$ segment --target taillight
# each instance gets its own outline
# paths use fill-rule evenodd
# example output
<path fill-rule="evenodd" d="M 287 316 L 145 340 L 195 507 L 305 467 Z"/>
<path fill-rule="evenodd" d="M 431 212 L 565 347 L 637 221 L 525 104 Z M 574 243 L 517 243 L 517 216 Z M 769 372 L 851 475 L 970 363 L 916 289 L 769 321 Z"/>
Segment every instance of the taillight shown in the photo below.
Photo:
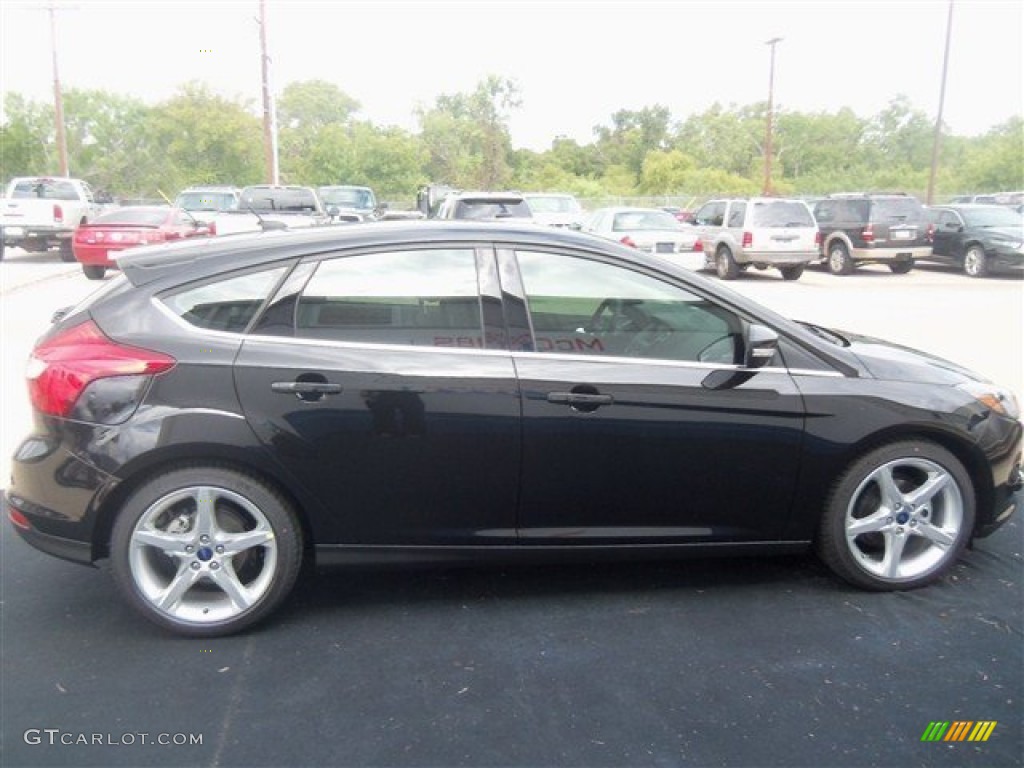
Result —
<path fill-rule="evenodd" d="M 702 240 L 698 239 L 694 242 L 693 250 L 695 252 L 703 252 L 704 251 Z"/>
<path fill-rule="evenodd" d="M 74 241 L 79 243 L 92 242 L 94 241 L 89 230 L 79 227 L 81 228 L 76 229 L 74 235 Z"/>
<path fill-rule="evenodd" d="M 45 414 L 62 417 L 73 417 L 113 424 L 128 417 L 137 405 L 150 376 L 167 371 L 175 365 L 175 359 L 161 353 L 116 343 L 105 336 L 92 320 L 63 331 L 40 344 L 29 357 L 27 375 L 31 402 L 36 409 Z M 94 391 L 86 399 L 81 396 L 95 384 L 108 382 L 116 403 L 102 403 L 102 393 Z"/>
<path fill-rule="evenodd" d="M 873 224 L 868 224 L 862 231 L 861 236 L 863 241 L 870 243 L 874 241 Z"/>
<path fill-rule="evenodd" d="M 139 234 L 139 241 L 143 243 L 150 243 L 163 242 L 166 240 L 165 233 L 158 231 L 144 231 Z"/>
<path fill-rule="evenodd" d="M 208 235 L 213 236 L 217 235 L 216 222 L 209 222 L 207 225 L 207 231 Z"/>
<path fill-rule="evenodd" d="M 53 219 L 55 223 L 63 223 L 63 211 L 62 207 L 58 204 L 53 204 Z"/>
<path fill-rule="evenodd" d="M 925 238 L 928 243 L 933 243 L 934 239 L 935 230 L 935 226 L 933 223 L 929 223 L 927 227 L 926 232 Z"/>
<path fill-rule="evenodd" d="M 31 530 L 31 525 L 27 517 L 19 510 L 9 506 L 8 513 L 10 522 L 15 526 L 24 530 Z"/>
<path fill-rule="evenodd" d="M 620 242 L 628 247 L 637 248 L 637 246 L 635 242 L 632 238 L 627 235 L 621 238 Z"/>
<path fill-rule="evenodd" d="M 815 245 L 820 247 L 823 242 L 823 238 L 822 234 L 820 230 L 815 232 Z"/>
<path fill-rule="evenodd" d="M 745 231 L 742 235 L 742 247 L 747 248 L 751 247 L 753 243 L 753 236 L 751 232 Z"/>

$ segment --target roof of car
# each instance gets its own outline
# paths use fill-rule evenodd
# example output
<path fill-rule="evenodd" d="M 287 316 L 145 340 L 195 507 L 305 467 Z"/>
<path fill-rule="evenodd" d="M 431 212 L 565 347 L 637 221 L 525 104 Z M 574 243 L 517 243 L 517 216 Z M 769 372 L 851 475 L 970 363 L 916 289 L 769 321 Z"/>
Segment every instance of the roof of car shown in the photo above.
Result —
<path fill-rule="evenodd" d="M 193 265 L 199 273 L 196 277 L 287 258 L 328 252 L 342 248 L 373 246 L 383 243 L 435 244 L 450 241 L 469 243 L 499 241 L 504 237 L 520 242 L 572 245 L 586 244 L 592 248 L 595 244 L 606 250 L 615 243 L 576 232 L 527 224 L 516 224 L 499 221 L 396 221 L 359 223 L 294 230 L 236 234 L 132 249 L 118 259 L 118 264 L 134 285 L 144 285 L 168 276 L 179 275 Z"/>

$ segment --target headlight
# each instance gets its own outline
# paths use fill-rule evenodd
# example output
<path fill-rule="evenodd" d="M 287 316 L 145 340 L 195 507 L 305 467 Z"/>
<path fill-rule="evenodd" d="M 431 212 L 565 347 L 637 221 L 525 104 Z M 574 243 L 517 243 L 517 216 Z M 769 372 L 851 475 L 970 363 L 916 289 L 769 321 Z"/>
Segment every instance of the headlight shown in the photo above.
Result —
<path fill-rule="evenodd" d="M 986 382 L 971 381 L 958 385 L 958 388 L 970 395 L 990 409 L 1015 420 L 1020 418 L 1020 408 L 1016 397 L 1009 391 Z"/>

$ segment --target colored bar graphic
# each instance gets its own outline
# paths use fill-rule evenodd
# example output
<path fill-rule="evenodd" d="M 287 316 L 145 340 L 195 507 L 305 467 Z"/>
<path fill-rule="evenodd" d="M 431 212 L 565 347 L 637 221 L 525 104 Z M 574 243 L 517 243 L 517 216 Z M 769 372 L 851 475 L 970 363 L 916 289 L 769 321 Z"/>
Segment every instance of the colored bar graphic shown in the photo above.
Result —
<path fill-rule="evenodd" d="M 938 741 L 942 739 L 950 725 L 949 721 L 934 721 L 929 723 L 921 738 L 921 741 Z"/>
<path fill-rule="evenodd" d="M 933 742 L 939 741 L 952 742 L 961 742 L 965 741 L 980 742 L 987 741 L 997 725 L 997 721 L 937 721 L 931 721 L 919 740 Z"/>

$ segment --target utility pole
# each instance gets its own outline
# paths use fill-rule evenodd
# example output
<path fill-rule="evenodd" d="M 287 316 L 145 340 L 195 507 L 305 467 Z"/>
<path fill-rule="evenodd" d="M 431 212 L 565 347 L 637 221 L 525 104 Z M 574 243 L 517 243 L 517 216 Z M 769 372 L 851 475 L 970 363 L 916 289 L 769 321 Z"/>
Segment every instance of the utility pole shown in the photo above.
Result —
<path fill-rule="evenodd" d="M 943 113 L 951 39 L 951 34 L 953 14 L 953 0 L 949 0 L 946 37 L 943 61 L 938 109 L 935 125 L 932 152 L 930 172 L 926 200 L 927 205 L 933 205 L 934 192 L 939 160 L 939 150 L 941 138 L 941 129 Z"/>
<path fill-rule="evenodd" d="M 65 128 L 62 92 L 59 74 L 56 35 L 56 7 L 51 3 L 48 7 L 50 22 L 55 108 L 55 129 L 61 176 L 66 177 L 70 176 Z"/>
<path fill-rule="evenodd" d="M 775 52 L 776 46 L 783 38 L 775 37 L 765 43 L 770 47 L 770 62 L 769 85 L 764 148 L 764 174 L 763 195 L 770 195 L 772 191 L 772 172 L 773 138 L 774 84 Z"/>
<path fill-rule="evenodd" d="M 276 118 L 271 88 L 269 80 L 270 58 L 267 47 L 266 18 L 266 0 L 260 0 L 259 6 L 260 10 L 259 23 L 260 31 L 262 94 L 265 165 L 265 172 L 267 183 L 275 185 L 279 184 L 278 153 L 277 141 Z"/>

